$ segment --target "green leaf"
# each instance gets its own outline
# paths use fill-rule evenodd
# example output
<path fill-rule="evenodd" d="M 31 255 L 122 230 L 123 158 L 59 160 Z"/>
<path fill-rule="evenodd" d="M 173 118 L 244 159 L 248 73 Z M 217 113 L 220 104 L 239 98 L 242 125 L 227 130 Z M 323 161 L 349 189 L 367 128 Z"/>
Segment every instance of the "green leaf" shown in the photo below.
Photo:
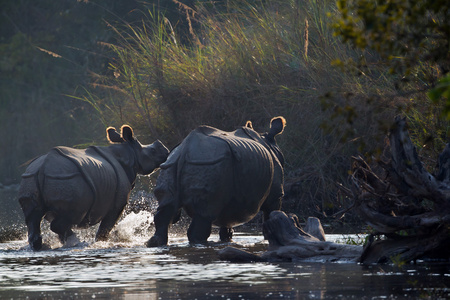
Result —
<path fill-rule="evenodd" d="M 441 99 L 441 97 L 446 98 L 447 104 L 448 107 L 450 105 L 449 100 L 450 102 L 450 73 L 445 76 L 445 77 L 441 78 L 435 88 L 431 89 L 428 93 L 429 98 L 435 103 Z"/>

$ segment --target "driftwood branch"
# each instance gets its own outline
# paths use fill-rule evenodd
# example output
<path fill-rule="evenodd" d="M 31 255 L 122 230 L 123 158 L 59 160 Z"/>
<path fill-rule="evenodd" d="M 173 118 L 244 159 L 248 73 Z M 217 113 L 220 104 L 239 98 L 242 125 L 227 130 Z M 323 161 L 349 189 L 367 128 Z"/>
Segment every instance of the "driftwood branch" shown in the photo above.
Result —
<path fill-rule="evenodd" d="M 250 261 L 318 261 L 322 262 L 337 261 L 349 261 L 356 262 L 359 258 L 363 250 L 362 246 L 346 245 L 325 241 L 325 236 L 320 221 L 316 218 L 309 218 L 304 231 L 300 226 L 296 215 L 287 215 L 283 212 L 279 211 L 275 211 L 270 214 L 270 218 L 263 225 L 265 238 L 269 241 L 268 251 L 259 256 L 247 252 L 233 247 L 228 247 L 218 252 L 221 259 L 237 262 Z"/>

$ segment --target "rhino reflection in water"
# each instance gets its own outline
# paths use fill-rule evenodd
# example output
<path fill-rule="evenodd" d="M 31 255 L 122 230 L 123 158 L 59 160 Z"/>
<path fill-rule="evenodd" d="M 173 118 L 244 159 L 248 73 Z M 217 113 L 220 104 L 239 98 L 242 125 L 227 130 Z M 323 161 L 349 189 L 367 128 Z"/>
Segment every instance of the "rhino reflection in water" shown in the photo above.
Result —
<path fill-rule="evenodd" d="M 28 240 L 32 250 L 39 250 L 42 246 L 42 238 L 40 232 L 40 224 L 44 216 L 50 223 L 50 229 L 57 234 L 63 244 L 72 233 L 71 226 L 87 227 L 101 222 L 96 235 L 96 240 L 105 240 L 118 219 L 127 203 L 130 192 L 133 187 L 137 174 L 147 175 L 154 171 L 167 158 L 169 151 L 159 140 L 150 145 L 143 145 L 135 138 L 131 127 L 123 125 L 120 134 L 112 127 L 107 129 L 107 136 L 109 141 L 114 144 L 107 147 L 100 147 L 92 146 L 85 149 L 76 149 L 65 147 L 57 147 L 31 162 L 23 175 L 18 197 L 24 214 L 28 232 Z"/>
<path fill-rule="evenodd" d="M 219 234 L 222 241 L 230 241 L 232 237 L 232 227 L 248 222 L 257 214 L 260 209 L 264 212 L 264 218 L 267 219 L 271 211 L 280 209 L 283 192 L 283 186 L 284 176 L 283 172 L 284 160 L 283 155 L 275 141 L 275 136 L 283 131 L 285 124 L 285 119 L 281 117 L 272 118 L 270 132 L 263 134 L 259 134 L 252 129 L 251 123 L 233 132 L 226 132 L 207 126 L 201 126 L 191 132 L 178 147 L 171 152 L 167 161 L 161 165 L 161 171 L 157 181 L 155 192 L 159 205 L 154 221 L 156 230 L 154 235 L 147 243 L 147 247 L 153 247 L 166 245 L 168 241 L 168 228 L 170 224 L 178 221 L 182 207 L 192 219 L 187 233 L 190 243 L 204 243 L 210 235 L 212 224 L 220 228 Z"/>

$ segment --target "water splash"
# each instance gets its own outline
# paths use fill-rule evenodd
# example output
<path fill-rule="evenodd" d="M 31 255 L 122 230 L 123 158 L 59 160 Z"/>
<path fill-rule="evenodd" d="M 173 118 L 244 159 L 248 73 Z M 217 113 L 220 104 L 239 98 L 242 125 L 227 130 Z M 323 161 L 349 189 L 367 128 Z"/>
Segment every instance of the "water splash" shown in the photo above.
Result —
<path fill-rule="evenodd" d="M 74 235 L 70 236 L 64 245 L 60 241 L 57 234 L 53 233 L 50 229 L 49 222 L 43 221 L 41 225 L 43 242 L 42 250 L 60 249 L 63 250 L 92 248 L 90 249 L 102 249 L 114 247 L 132 247 L 138 245 L 144 245 L 145 241 L 149 238 L 153 221 L 153 214 L 147 211 L 141 211 L 137 213 L 132 212 L 124 216 L 116 225 L 112 231 L 107 241 L 95 242 L 95 237 L 99 224 L 85 229 L 74 228 Z M 13 248 L 24 250 L 31 250 L 26 239 L 26 235 L 22 235 L 20 240 L 15 240 L 19 243 L 13 243 Z"/>
<path fill-rule="evenodd" d="M 153 214 L 144 210 L 137 213 L 132 212 L 125 216 L 115 227 L 111 235 L 111 239 L 117 242 L 140 242 L 145 239 L 149 239 L 149 234 L 153 221 Z"/>
<path fill-rule="evenodd" d="M 0 243 L 3 242 L 9 241 L 18 240 L 26 238 L 27 233 L 25 224 L 9 224 L 4 226 L 0 226 Z"/>
<path fill-rule="evenodd" d="M 95 242 L 95 235 L 98 229 L 98 225 L 85 229 L 74 230 L 75 235 L 63 245 L 60 244 L 55 233 L 50 232 L 49 235 L 53 236 L 53 239 L 46 238 L 45 241 L 53 249 L 58 246 L 62 248 L 85 248 L 100 249 L 114 247 L 132 247 L 138 245 L 143 245 L 145 241 L 149 238 L 149 234 L 153 221 L 153 215 L 147 211 L 139 211 L 138 213 L 131 212 L 121 218 L 121 219 L 112 230 L 109 237 L 106 241 L 101 241 Z"/>

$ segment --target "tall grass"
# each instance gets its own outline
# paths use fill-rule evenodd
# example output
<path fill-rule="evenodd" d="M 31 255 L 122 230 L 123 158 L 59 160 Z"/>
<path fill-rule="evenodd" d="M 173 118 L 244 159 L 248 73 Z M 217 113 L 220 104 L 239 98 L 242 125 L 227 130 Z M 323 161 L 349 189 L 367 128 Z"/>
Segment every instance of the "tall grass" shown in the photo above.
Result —
<path fill-rule="evenodd" d="M 288 123 L 284 134 L 277 139 L 286 156 L 287 208 L 296 212 L 312 215 L 330 214 L 346 204 L 346 200 L 338 196 L 336 182 L 345 182 L 350 164 L 350 156 L 357 153 L 359 144 L 353 141 L 372 136 L 379 130 L 377 120 L 391 118 L 396 111 L 391 100 L 381 100 L 371 105 L 357 102 L 367 94 L 380 94 L 392 89 L 388 74 L 382 71 L 343 73 L 331 63 L 337 59 L 344 60 L 361 55 L 342 43 L 333 35 L 330 24 L 335 11 L 334 1 L 328 0 L 248 1 L 228 1 L 225 8 L 217 9 L 209 4 L 186 9 L 190 22 L 190 44 L 182 43 L 174 25 L 160 14 L 150 12 L 147 19 L 138 26 L 126 25 L 126 29 L 114 28 L 120 42 L 110 46 L 115 54 L 115 60 L 111 62 L 109 76 L 96 76 L 90 96 L 85 98 L 94 104 L 107 122 L 126 122 L 138 127 L 146 127 L 150 138 L 159 138 L 171 146 L 178 144 L 188 132 L 200 124 L 206 124 L 229 130 L 244 125 L 246 120 L 252 120 L 255 129 L 266 131 L 270 117 L 284 115 Z M 320 99 L 332 93 L 335 101 L 353 104 L 323 112 Z M 326 131 L 321 130 L 325 121 L 330 121 L 334 113 L 337 117 Z M 341 143 L 348 131 L 352 132 L 352 142 Z M 370 63 L 376 64 L 376 56 L 366 53 Z M 297 199 L 289 203 L 289 197 Z M 347 97 L 340 93 L 345 90 Z M 346 130 L 338 126 L 347 126 Z"/>

